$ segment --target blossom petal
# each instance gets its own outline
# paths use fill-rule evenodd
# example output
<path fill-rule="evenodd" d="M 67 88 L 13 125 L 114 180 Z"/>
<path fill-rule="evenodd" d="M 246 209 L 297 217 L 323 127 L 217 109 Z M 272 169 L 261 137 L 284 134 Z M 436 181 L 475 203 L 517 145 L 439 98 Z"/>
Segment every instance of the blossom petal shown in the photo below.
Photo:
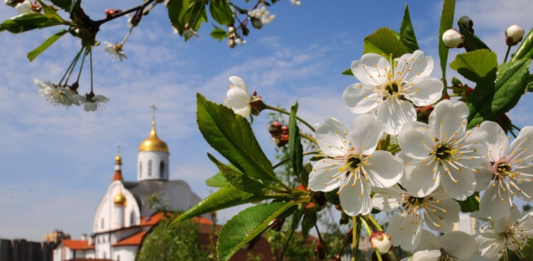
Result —
<path fill-rule="evenodd" d="M 440 250 L 441 248 L 441 243 L 437 237 L 432 233 L 426 230 L 422 230 L 421 233 L 421 239 L 420 244 L 413 250 L 415 251 L 428 250 Z"/>
<path fill-rule="evenodd" d="M 533 193 L 533 182 L 528 180 L 529 181 L 518 181 L 514 180 L 514 182 L 513 182 L 515 186 L 510 186 L 510 190 L 519 198 L 525 201 L 532 201 Z"/>
<path fill-rule="evenodd" d="M 504 157 L 507 150 L 509 146 L 509 141 L 505 133 L 502 129 L 497 123 L 490 121 L 484 121 L 479 128 L 486 131 L 488 135 L 486 141 L 487 146 L 489 151 L 488 153 L 491 159 L 490 161 L 494 162 L 498 161 Z"/>
<path fill-rule="evenodd" d="M 494 175 L 491 164 L 487 162 L 482 166 L 478 168 L 477 169 L 478 173 L 475 173 L 476 183 L 475 191 L 481 191 L 487 189 L 487 188 L 490 184 Z"/>
<path fill-rule="evenodd" d="M 384 188 L 373 188 L 372 191 L 376 193 L 374 195 L 372 198 L 372 203 L 374 208 L 381 210 L 385 212 L 390 212 L 398 208 L 401 204 L 403 200 L 403 196 L 398 189 Z"/>
<path fill-rule="evenodd" d="M 520 211 L 517 209 L 516 205 L 513 205 L 513 209 L 512 207 L 511 210 L 506 212 L 503 218 L 497 219 L 493 219 L 493 230 L 497 233 L 501 233 L 506 231 L 512 228 L 515 222 L 519 219 L 520 215 Z"/>
<path fill-rule="evenodd" d="M 97 104 L 93 102 L 86 102 L 84 106 L 84 110 L 87 111 L 96 111 L 97 109 Z"/>
<path fill-rule="evenodd" d="M 343 124 L 336 119 L 332 117 L 327 117 L 324 124 L 319 124 L 316 128 L 316 139 L 319 146 L 322 151 L 327 155 L 333 157 L 341 156 L 345 156 L 348 150 L 346 146 L 349 146 L 348 142 L 344 143 L 347 139 L 347 135 L 346 130 Z"/>
<path fill-rule="evenodd" d="M 369 186 L 367 182 L 363 179 L 355 180 L 354 176 L 350 174 L 348 181 L 340 188 L 339 199 L 341 203 L 343 209 L 345 213 L 351 216 L 356 216 L 360 214 L 365 215 L 370 213 L 372 209 L 372 202 L 370 196 L 371 191 Z"/>
<path fill-rule="evenodd" d="M 525 126 L 520 132 L 518 136 L 511 144 L 509 148 L 510 156 L 511 161 L 530 161 L 533 157 L 533 142 L 533 126 Z"/>
<path fill-rule="evenodd" d="M 437 189 L 439 185 L 440 179 L 439 175 L 435 175 L 432 173 L 433 165 L 429 166 L 424 163 L 420 163 L 415 165 L 406 166 L 405 171 L 405 178 L 402 180 L 402 184 L 410 194 L 416 197 L 423 197 L 428 195 Z"/>
<path fill-rule="evenodd" d="M 499 260 L 500 258 L 506 250 L 505 248 L 505 244 L 498 242 L 500 237 L 500 236 L 494 233 L 483 233 L 475 237 L 476 242 L 478 243 L 478 247 L 479 251 L 483 256 L 488 257 L 494 260 Z"/>
<path fill-rule="evenodd" d="M 444 199 L 437 202 L 439 203 L 433 202 L 431 207 L 426 207 L 427 212 L 426 210 L 425 214 L 426 224 L 433 230 L 445 233 L 451 231 L 453 228 L 453 223 L 459 221 L 459 217 L 460 207 L 459 203 L 451 199 Z"/>
<path fill-rule="evenodd" d="M 362 56 L 360 60 L 353 61 L 351 65 L 351 70 L 355 77 L 365 85 L 374 86 L 378 86 L 382 83 L 379 81 L 380 75 L 386 75 L 391 72 L 392 67 L 388 61 L 380 55 L 372 53 L 367 53 Z"/>
<path fill-rule="evenodd" d="M 245 91 L 247 97 L 249 97 L 251 96 L 249 92 L 249 90 L 247 86 L 244 81 L 240 77 L 236 76 L 232 76 L 230 77 L 229 78 L 230 82 L 232 82 L 233 86 L 233 87 L 241 89 Z"/>
<path fill-rule="evenodd" d="M 403 173 L 403 167 L 404 165 L 403 160 L 398 157 L 392 156 L 391 152 L 379 150 L 372 153 L 371 157 L 367 158 L 367 163 L 363 165 L 363 169 L 366 173 L 372 186 L 379 187 L 379 188 L 390 187 L 396 184 L 400 179 Z"/>
<path fill-rule="evenodd" d="M 310 189 L 314 191 L 319 191 L 328 192 L 340 187 L 344 182 L 346 177 L 345 172 L 339 172 L 339 160 L 328 159 L 324 159 L 316 162 L 311 173 L 309 175 L 309 179 L 308 184 Z M 341 160 L 340 164 L 342 164 Z"/>
<path fill-rule="evenodd" d="M 358 114 L 362 114 L 367 113 L 375 109 L 379 104 L 382 101 L 383 97 L 374 91 L 369 87 L 360 83 L 350 85 L 343 93 L 343 98 L 347 107 L 350 112 Z"/>
<path fill-rule="evenodd" d="M 448 254 L 457 258 L 458 259 L 467 259 L 474 255 L 477 250 L 477 244 L 475 240 L 471 236 L 464 232 L 460 231 L 454 231 L 447 233 L 440 238 L 440 240 L 442 247 Z"/>
<path fill-rule="evenodd" d="M 366 155 L 372 154 L 375 150 L 378 143 L 380 139 L 383 135 L 384 128 L 383 124 L 372 115 L 368 114 L 364 114 L 357 117 L 352 123 L 348 134 L 354 147 L 356 153 Z"/>
<path fill-rule="evenodd" d="M 411 261 L 438 261 L 441 255 L 441 254 L 440 250 L 425 250 L 417 252 L 408 260 Z"/>
<path fill-rule="evenodd" d="M 385 125 L 385 132 L 391 135 L 398 135 L 403 125 L 408 122 L 416 121 L 416 111 L 414 107 L 411 103 L 400 100 L 394 96 L 386 100 L 381 103 L 377 110 L 376 115 L 379 120 Z"/>
<path fill-rule="evenodd" d="M 427 159 L 433 149 L 433 136 L 429 130 L 426 124 L 418 122 L 409 122 L 404 125 L 401 132 L 398 137 L 398 143 L 401 148 L 403 153 L 409 157 L 417 159 Z"/>
<path fill-rule="evenodd" d="M 496 219 L 500 219 L 504 217 L 508 213 L 512 206 L 512 198 L 513 198 L 508 189 L 500 189 L 500 181 L 496 181 L 498 182 L 493 183 L 493 186 L 489 186 L 484 192 L 480 204 L 480 210 L 481 214 L 485 215 L 489 214 L 491 218 Z"/>
<path fill-rule="evenodd" d="M 419 245 L 421 236 L 421 231 L 422 227 L 421 223 L 416 224 L 409 219 L 406 212 L 401 212 L 393 217 L 390 221 L 389 225 L 387 228 L 387 233 L 391 236 L 391 240 L 394 246 L 402 246 L 402 249 L 410 251 Z"/>
<path fill-rule="evenodd" d="M 430 114 L 428 123 L 430 127 L 434 132 L 439 140 L 443 140 L 447 137 L 451 138 L 455 136 L 459 137 L 463 137 L 465 133 L 466 127 L 466 121 L 469 114 L 469 110 L 466 104 L 459 101 L 455 101 L 443 100 L 436 105 L 432 113 Z"/>
<path fill-rule="evenodd" d="M 224 105 L 232 109 L 235 113 L 240 115 L 246 118 L 251 114 L 251 108 L 249 104 L 250 102 L 250 97 L 248 93 L 244 90 L 240 88 L 230 88 L 227 93 L 228 98 L 224 101 Z"/>
<path fill-rule="evenodd" d="M 453 198 L 459 200 L 466 200 L 468 196 L 472 195 L 475 190 L 476 181 L 473 171 L 468 169 L 463 169 L 459 167 L 454 167 L 449 164 L 445 164 L 440 167 L 441 174 L 445 173 L 441 178 L 441 183 L 446 192 Z"/>
<path fill-rule="evenodd" d="M 403 93 L 406 98 L 411 101 L 417 106 L 427 106 L 432 104 L 438 101 L 442 97 L 443 83 L 439 79 L 428 76 L 421 76 L 410 82 L 407 82 L 404 88 L 405 92 Z"/>
<path fill-rule="evenodd" d="M 434 67 L 434 62 L 432 56 L 424 57 L 424 53 L 420 50 L 416 50 L 413 54 L 404 54 L 398 59 L 396 71 L 401 73 L 402 79 L 405 81 L 410 81 L 418 77 L 422 76 L 426 76 L 430 75 Z"/>

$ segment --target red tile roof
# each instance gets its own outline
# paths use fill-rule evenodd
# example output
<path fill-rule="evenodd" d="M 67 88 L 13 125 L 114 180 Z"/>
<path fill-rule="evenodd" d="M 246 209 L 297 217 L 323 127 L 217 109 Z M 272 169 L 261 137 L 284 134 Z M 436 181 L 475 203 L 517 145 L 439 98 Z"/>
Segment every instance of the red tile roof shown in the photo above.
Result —
<path fill-rule="evenodd" d="M 72 250 L 83 250 L 94 249 L 94 245 L 89 245 L 89 242 L 86 240 L 77 240 L 63 239 L 62 242 L 63 244 Z"/>
<path fill-rule="evenodd" d="M 120 241 L 113 245 L 114 246 L 126 246 L 139 245 L 141 244 L 144 237 L 148 232 L 149 231 L 142 231 L 138 233 L 124 239 Z"/>

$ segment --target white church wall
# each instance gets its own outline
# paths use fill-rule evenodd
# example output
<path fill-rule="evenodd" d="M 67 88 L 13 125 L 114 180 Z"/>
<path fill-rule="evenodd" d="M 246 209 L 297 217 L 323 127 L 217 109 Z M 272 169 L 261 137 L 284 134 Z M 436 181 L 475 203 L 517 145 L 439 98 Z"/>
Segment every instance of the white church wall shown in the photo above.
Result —
<path fill-rule="evenodd" d="M 146 180 L 168 180 L 169 158 L 169 154 L 165 152 L 155 151 L 138 151 L 137 174 L 137 181 Z M 162 176 L 160 170 L 161 162 L 163 160 L 163 171 Z"/>
<path fill-rule="evenodd" d="M 135 259 L 135 255 L 137 251 L 138 247 L 136 246 L 118 246 L 114 248 L 113 253 L 113 259 L 119 261 L 134 261 Z"/>

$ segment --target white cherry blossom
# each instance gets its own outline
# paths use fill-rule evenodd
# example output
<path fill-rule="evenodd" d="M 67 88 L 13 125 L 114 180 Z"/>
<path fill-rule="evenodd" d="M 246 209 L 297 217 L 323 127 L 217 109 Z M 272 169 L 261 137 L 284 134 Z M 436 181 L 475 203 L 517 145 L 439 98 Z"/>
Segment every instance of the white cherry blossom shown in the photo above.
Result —
<path fill-rule="evenodd" d="M 507 250 L 519 252 L 524 247 L 528 244 L 529 239 L 533 238 L 533 213 L 531 212 L 520 214 L 515 204 L 514 206 L 503 218 L 492 221 L 492 229 L 488 232 L 479 234 L 476 239 L 479 245 L 479 251 L 481 255 L 492 259 L 493 260 L 500 260 L 501 257 L 507 255 Z"/>
<path fill-rule="evenodd" d="M 440 80 L 429 76 L 433 69 L 433 57 L 425 57 L 422 51 L 418 50 L 411 54 L 405 54 L 393 62 L 377 54 L 369 53 L 363 55 L 361 59 L 352 63 L 351 70 L 360 83 L 353 84 L 344 91 L 343 98 L 348 108 L 352 113 L 363 114 L 370 112 L 374 112 L 378 118 L 385 126 L 385 132 L 392 135 L 398 135 L 403 124 L 412 121 L 416 121 L 416 113 L 414 105 L 419 106 L 426 106 L 437 102 L 442 96 L 443 85 Z"/>
<path fill-rule="evenodd" d="M 112 55 L 113 62 L 117 58 L 117 56 L 122 63 L 123 59 L 126 59 L 127 57 L 123 50 L 122 51 L 122 46 L 115 43 L 116 44 L 112 44 L 108 42 L 104 42 L 107 46 L 103 49 L 107 52 Z"/>
<path fill-rule="evenodd" d="M 432 233 L 425 230 L 423 230 L 421 243 L 412 257 L 404 259 L 402 260 L 417 261 L 490 261 L 490 259 L 486 257 L 474 255 L 476 253 L 478 246 L 474 238 L 466 233 L 459 231 L 454 231 L 446 234 L 438 238 Z"/>
<path fill-rule="evenodd" d="M 93 111 L 100 110 L 104 108 L 103 104 L 109 101 L 109 98 L 103 95 L 94 95 L 91 91 L 91 93 L 84 96 L 78 95 L 74 95 L 73 98 L 77 99 L 82 104 L 84 104 L 84 110 L 90 112 L 88 111 Z"/>
<path fill-rule="evenodd" d="M 229 79 L 233 85 L 230 85 L 230 88 L 227 93 L 227 99 L 224 100 L 224 105 L 232 109 L 235 113 L 240 115 L 246 118 L 250 116 L 251 112 L 251 107 L 250 103 L 252 99 L 247 86 L 243 80 L 239 77 L 235 76 L 231 76 Z"/>
<path fill-rule="evenodd" d="M 375 193 L 372 199 L 373 207 L 386 212 L 390 212 L 400 208 L 400 212 L 391 218 L 387 232 L 391 235 L 393 245 L 402 247 L 402 249 L 410 251 L 414 249 L 420 244 L 422 228 L 425 224 L 433 230 L 441 232 L 450 232 L 453 228 L 453 223 L 459 221 L 459 217 L 460 205 L 441 190 L 439 190 L 424 197 L 416 197 L 396 186 L 389 188 L 372 189 Z"/>
<path fill-rule="evenodd" d="M 25 0 L 24 2 L 20 3 L 18 3 L 15 7 L 17 11 L 21 14 L 31 13 L 35 12 L 32 7 L 32 4 L 30 0 Z"/>
<path fill-rule="evenodd" d="M 325 123 L 319 125 L 316 129 L 316 140 L 321 150 L 327 157 L 316 162 L 309 176 L 309 188 L 314 191 L 328 192 L 337 189 L 342 207 L 347 214 L 353 216 L 360 214 L 369 214 L 372 209 L 372 202 L 370 196 L 371 186 L 383 188 L 392 186 L 398 182 L 403 172 L 403 161 L 399 158 L 386 151 L 376 150 L 377 145 L 384 132 L 382 124 L 374 116 L 366 114 L 355 118 L 348 132 L 338 120 L 330 117 L 326 118 Z"/>
<path fill-rule="evenodd" d="M 497 219 L 502 218 L 512 207 L 514 196 L 526 201 L 532 201 L 533 191 L 533 167 L 531 163 L 533 156 L 533 127 L 529 126 L 523 128 L 517 138 L 510 145 L 508 138 L 503 130 L 496 122 L 486 121 L 481 124 L 480 129 L 485 130 L 488 134 L 486 141 L 488 148 L 487 158 L 490 163 L 486 164 L 485 168 L 480 170 L 476 177 L 478 183 L 477 190 L 481 190 L 486 189 L 482 197 L 480 204 L 480 215 Z"/>
<path fill-rule="evenodd" d="M 484 143 L 487 138 L 487 133 L 483 130 L 476 128 L 466 132 L 469 109 L 463 102 L 444 100 L 437 104 L 430 115 L 428 124 L 417 122 L 409 122 L 404 125 L 398 139 L 403 154 L 408 158 L 404 176 L 401 183 L 410 193 L 418 197 L 423 197 L 436 190 L 439 185 L 453 198 L 459 200 L 464 200 L 474 192 L 476 184 L 475 173 L 479 172 L 477 168 L 485 163 L 487 148 Z"/>
<path fill-rule="evenodd" d="M 50 103 L 55 106 L 63 106 L 68 107 L 72 105 L 79 105 L 79 101 L 73 98 L 74 93 L 69 89 L 65 87 L 54 86 L 49 80 L 44 82 L 38 79 L 34 79 L 34 83 L 39 87 L 39 94 L 47 100 Z"/>

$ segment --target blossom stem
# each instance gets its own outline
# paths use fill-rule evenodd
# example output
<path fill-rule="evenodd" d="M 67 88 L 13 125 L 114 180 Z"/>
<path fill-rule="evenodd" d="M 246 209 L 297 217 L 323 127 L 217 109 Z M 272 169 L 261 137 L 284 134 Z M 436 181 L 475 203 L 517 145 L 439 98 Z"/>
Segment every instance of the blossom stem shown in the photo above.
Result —
<path fill-rule="evenodd" d="M 366 215 L 366 217 L 374 226 L 377 230 L 383 232 L 383 229 L 375 219 L 370 215 Z"/>
<path fill-rule="evenodd" d="M 280 261 L 284 260 L 283 259 L 284 254 L 286 249 L 287 249 L 289 243 L 295 231 L 295 229 L 291 229 L 291 231 L 287 240 L 278 259 L 276 260 Z M 295 218 L 294 216 L 293 214 L 293 218 Z"/>
<path fill-rule="evenodd" d="M 369 236 L 373 235 L 372 234 L 372 230 L 365 219 L 365 217 L 361 216 L 359 216 L 359 218 L 361 222 L 364 226 Z"/>
<path fill-rule="evenodd" d="M 287 158 L 283 160 L 273 166 L 273 169 L 275 169 L 280 166 L 289 161 L 291 160 L 288 158 Z M 314 151 L 310 152 L 306 152 L 302 154 L 303 156 L 310 155 L 318 154 L 318 152 Z"/>
<path fill-rule="evenodd" d="M 269 109 L 275 111 L 288 115 L 290 115 L 290 113 L 280 108 L 275 107 L 268 105 L 267 104 L 265 109 Z M 297 120 L 298 120 L 307 126 L 311 131 L 315 132 L 315 129 L 308 123 L 304 120 L 297 116 L 295 116 Z"/>
<path fill-rule="evenodd" d="M 508 49 L 507 49 L 504 61 L 504 64 L 507 60 L 508 56 L 510 52 L 511 46 L 508 46 Z"/>
<path fill-rule="evenodd" d="M 317 225 L 316 224 L 315 222 L 315 229 L 316 231 L 320 241 L 322 242 L 323 240 L 321 234 Z"/>
<path fill-rule="evenodd" d="M 352 218 L 353 223 L 352 228 L 353 229 L 352 236 L 352 256 L 351 260 L 353 261 L 357 261 L 358 259 L 358 253 L 357 248 L 359 241 L 360 236 L 358 232 L 360 229 L 361 223 L 359 222 L 357 222 L 357 218 L 355 216 L 353 217 Z"/>
<path fill-rule="evenodd" d="M 121 43 L 120 45 L 121 49 L 129 37 L 134 27 L 135 29 L 135 26 L 134 26 L 132 26 Z"/>
<path fill-rule="evenodd" d="M 82 59 L 78 75 L 76 82 L 79 82 L 79 80 L 81 76 L 82 71 L 85 59 L 87 55 L 88 54 L 84 54 Z"/>
<path fill-rule="evenodd" d="M 91 75 L 90 79 L 91 89 L 91 93 L 93 93 L 93 70 L 92 53 L 92 47 L 89 51 L 90 59 L 90 75 Z"/>
<path fill-rule="evenodd" d="M 317 143 L 316 139 L 311 136 L 308 135 L 301 132 L 300 131 L 299 135 L 304 138 L 316 144 L 317 144 Z"/>
<path fill-rule="evenodd" d="M 61 79 L 58 84 L 61 85 L 63 81 L 68 74 L 68 77 L 66 81 L 67 83 L 70 76 L 70 75 L 78 60 L 81 54 L 85 47 L 82 46 L 80 50 L 75 57 L 67 69 L 65 73 Z"/>

